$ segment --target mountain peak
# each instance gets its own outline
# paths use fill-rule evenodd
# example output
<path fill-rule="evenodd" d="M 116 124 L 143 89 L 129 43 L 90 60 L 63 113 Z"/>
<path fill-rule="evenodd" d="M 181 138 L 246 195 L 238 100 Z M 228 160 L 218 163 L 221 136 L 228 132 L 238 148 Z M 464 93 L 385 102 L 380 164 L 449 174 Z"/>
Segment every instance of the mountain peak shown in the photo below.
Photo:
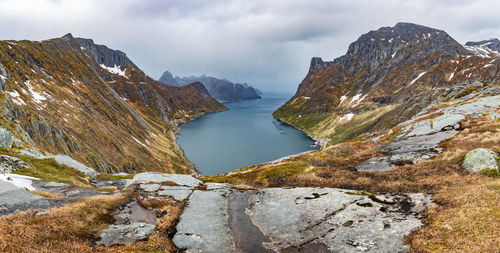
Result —
<path fill-rule="evenodd" d="M 371 31 L 362 35 L 355 42 L 351 43 L 346 54 L 344 63 L 348 71 L 355 71 L 359 68 L 367 68 L 369 74 L 377 69 L 382 63 L 388 60 L 394 63 L 403 59 L 414 61 L 418 61 L 432 54 L 437 53 L 442 54 L 442 58 L 453 57 L 457 55 L 468 55 L 471 53 L 445 32 L 440 30 L 416 24 L 399 22 L 393 27 L 383 27 L 377 30 Z M 414 52 L 421 52 L 417 54 Z"/>
<path fill-rule="evenodd" d="M 64 39 L 74 39 L 73 35 L 70 33 L 68 33 L 66 34 L 60 38 Z"/>
<path fill-rule="evenodd" d="M 333 62 L 329 61 L 325 62 L 321 57 L 313 57 L 311 60 L 310 66 L 310 70 L 323 68 L 326 67 L 327 67 L 333 64 Z"/>
<path fill-rule="evenodd" d="M 171 72 L 167 71 L 165 71 L 162 75 L 158 81 L 166 85 L 175 86 L 181 86 L 173 76 Z"/>
<path fill-rule="evenodd" d="M 491 50 L 498 52 L 500 52 L 500 40 L 497 38 L 491 38 L 491 39 L 474 42 L 475 41 L 470 41 L 465 44 L 467 46 L 484 46 L 490 49 Z"/>

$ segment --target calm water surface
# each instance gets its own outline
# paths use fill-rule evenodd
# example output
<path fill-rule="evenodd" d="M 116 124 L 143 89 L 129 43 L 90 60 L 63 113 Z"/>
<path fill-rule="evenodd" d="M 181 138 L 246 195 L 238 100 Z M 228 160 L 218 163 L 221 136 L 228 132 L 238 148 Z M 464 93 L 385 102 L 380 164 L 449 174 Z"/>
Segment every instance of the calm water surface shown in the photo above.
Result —
<path fill-rule="evenodd" d="M 224 103 L 230 110 L 222 112 L 209 114 L 180 126 L 180 132 L 177 141 L 184 151 L 188 159 L 195 164 L 197 170 L 204 175 L 213 175 L 230 172 L 240 168 L 255 164 L 272 161 L 283 157 L 315 149 L 310 146 L 315 143 L 306 134 L 284 123 L 280 122 L 272 117 L 272 112 L 287 101 L 287 98 L 264 98 L 262 99 Z"/>

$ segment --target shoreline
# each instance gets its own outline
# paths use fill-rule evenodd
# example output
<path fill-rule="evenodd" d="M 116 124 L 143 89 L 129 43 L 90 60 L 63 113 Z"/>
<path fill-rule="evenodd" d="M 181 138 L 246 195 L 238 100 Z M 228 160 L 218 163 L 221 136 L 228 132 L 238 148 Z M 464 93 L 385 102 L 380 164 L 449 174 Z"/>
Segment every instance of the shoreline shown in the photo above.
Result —
<path fill-rule="evenodd" d="M 174 142 L 177 149 L 181 151 L 182 155 L 189 164 L 192 165 L 194 172 L 189 175 L 196 177 L 202 176 L 201 172 L 197 169 L 195 164 L 187 158 L 186 153 L 182 147 L 181 147 L 177 141 L 178 137 L 178 135 L 181 135 L 180 130 L 180 125 L 193 121 L 199 118 L 209 114 L 221 112 L 229 110 L 229 108 L 225 107 L 225 109 L 217 111 L 205 112 L 196 115 L 195 114 L 193 118 L 186 121 L 181 122 L 183 121 L 174 120 L 175 128 L 172 132 Z"/>

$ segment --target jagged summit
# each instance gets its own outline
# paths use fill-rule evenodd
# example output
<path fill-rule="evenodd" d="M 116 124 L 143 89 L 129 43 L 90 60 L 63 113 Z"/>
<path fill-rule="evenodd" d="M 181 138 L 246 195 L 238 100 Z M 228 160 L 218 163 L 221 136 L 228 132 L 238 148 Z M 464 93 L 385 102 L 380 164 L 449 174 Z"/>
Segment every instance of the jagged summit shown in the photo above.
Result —
<path fill-rule="evenodd" d="M 401 60 L 413 62 L 419 61 L 433 53 L 438 53 L 442 54 L 441 61 L 460 55 L 471 55 L 470 51 L 466 49 L 444 31 L 416 24 L 401 22 L 392 27 L 383 27 L 377 30 L 371 31 L 362 35 L 355 41 L 349 45 L 346 54 L 331 61 L 325 62 L 320 58 L 316 57 L 312 58 L 310 69 L 316 69 L 338 64 L 343 64 L 346 71 L 351 72 L 357 72 L 361 69 L 367 70 L 367 74 L 372 73 L 385 62 L 402 64 Z"/>
<path fill-rule="evenodd" d="M 470 41 L 465 44 L 466 48 L 467 48 L 471 51 L 476 54 L 485 56 L 490 57 L 500 57 L 500 40 L 496 38 L 492 38 L 490 39 L 476 42 Z"/>
<path fill-rule="evenodd" d="M 73 39 L 74 38 L 72 34 L 70 33 L 68 33 L 66 34 L 60 38 L 64 39 Z"/>

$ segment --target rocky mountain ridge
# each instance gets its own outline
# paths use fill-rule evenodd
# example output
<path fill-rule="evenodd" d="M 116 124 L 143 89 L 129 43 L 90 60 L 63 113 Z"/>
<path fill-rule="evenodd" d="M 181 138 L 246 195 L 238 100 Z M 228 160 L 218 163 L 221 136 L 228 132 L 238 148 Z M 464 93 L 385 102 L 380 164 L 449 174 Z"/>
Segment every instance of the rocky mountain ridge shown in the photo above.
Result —
<path fill-rule="evenodd" d="M 392 27 L 385 27 L 366 33 L 350 45 L 346 54 L 330 62 L 325 62 L 319 58 L 312 58 L 309 72 L 299 86 L 296 94 L 284 105 L 275 112 L 274 116 L 295 126 L 317 137 L 329 138 L 334 143 L 351 138 L 366 131 L 384 129 L 406 120 L 434 101 L 444 98 L 454 87 L 459 88 L 475 81 L 490 83 L 497 83 L 499 78 L 498 74 L 500 61 L 494 51 L 490 50 L 486 53 L 478 46 L 463 46 L 452 38 L 444 31 L 408 23 L 399 23 Z"/>
<path fill-rule="evenodd" d="M 225 79 L 222 79 L 204 75 L 200 76 L 179 77 L 179 76 L 174 77 L 169 71 L 165 71 L 158 81 L 166 85 L 179 86 L 183 86 L 190 83 L 195 82 L 200 82 L 204 84 L 210 94 L 215 98 L 220 101 L 234 101 L 252 99 L 260 99 L 262 93 L 258 90 L 256 88 L 252 87 L 245 83 L 242 84 L 238 83 L 234 83 Z"/>
<path fill-rule="evenodd" d="M 76 38 L 68 34 L 63 37 L 39 42 L 31 41 L 0 41 L 0 85 L 2 97 L 1 106 L 1 125 L 15 136 L 16 147 L 35 148 L 47 153 L 68 155 L 100 171 L 113 172 L 121 171 L 150 170 L 193 172 L 192 167 L 175 143 L 173 133 L 178 122 L 183 122 L 208 112 L 225 110 L 226 108 L 210 96 L 205 88 L 199 82 L 181 87 L 167 87 L 150 78 L 131 61 L 123 52 L 110 49 L 105 46 L 95 44 L 92 40 Z"/>

